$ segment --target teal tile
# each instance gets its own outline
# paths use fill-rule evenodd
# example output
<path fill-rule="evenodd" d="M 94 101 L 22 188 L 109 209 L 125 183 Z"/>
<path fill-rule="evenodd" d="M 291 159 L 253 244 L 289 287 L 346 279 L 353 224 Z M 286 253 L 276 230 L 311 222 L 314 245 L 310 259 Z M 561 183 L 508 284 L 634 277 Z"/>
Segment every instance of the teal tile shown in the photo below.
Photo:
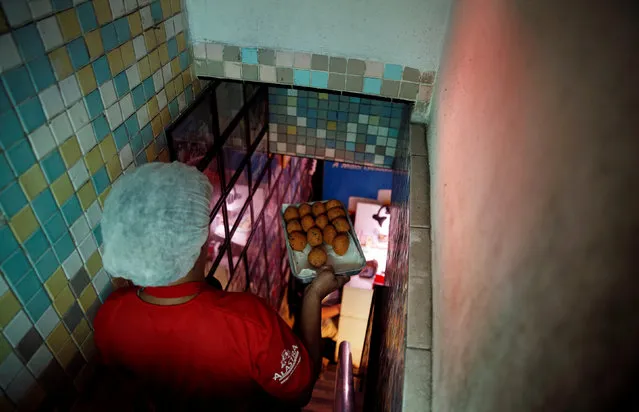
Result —
<path fill-rule="evenodd" d="M 2 262 L 16 250 L 18 249 L 18 243 L 8 225 L 0 226 L 0 245 L 3 247 L 0 247 L 0 262 Z"/>
<path fill-rule="evenodd" d="M 40 282 L 32 270 L 31 270 L 21 278 L 19 282 L 14 285 L 13 289 L 16 295 L 23 305 L 26 305 L 31 299 L 42 287 Z"/>
<path fill-rule="evenodd" d="M 12 104 L 9 98 L 1 81 L 0 82 L 0 113 L 3 113 L 8 110 L 12 107 Z"/>
<path fill-rule="evenodd" d="M 175 37 L 173 37 L 167 41 L 167 45 L 169 57 L 170 60 L 173 60 L 178 54 L 178 50 L 177 41 Z M 257 65 L 257 51 L 255 51 L 256 61 L 256 63 L 252 63 Z"/>
<path fill-rule="evenodd" d="M 394 64 L 385 64 L 383 76 L 384 80 L 385 79 L 400 81 L 402 78 L 402 74 L 403 70 L 402 66 Z"/>
<path fill-rule="evenodd" d="M 135 162 L 136 166 L 140 166 L 149 162 L 146 156 L 146 153 L 142 151 L 135 157 Z"/>
<path fill-rule="evenodd" d="M 41 229 L 39 229 L 30 237 L 24 243 L 24 247 L 30 259 L 34 262 L 38 260 L 44 253 L 49 247 L 49 243 Z"/>
<path fill-rule="evenodd" d="M 71 237 L 68 232 L 62 235 L 56 242 L 53 247 L 56 255 L 59 261 L 62 262 L 68 258 L 71 254 L 75 248 L 75 246 Z"/>
<path fill-rule="evenodd" d="M 72 0 L 52 0 L 52 2 L 53 10 L 57 12 L 60 11 L 73 7 L 73 5 Z"/>
<path fill-rule="evenodd" d="M 125 124 L 123 124 L 114 130 L 113 135 L 117 150 L 121 150 L 129 141 L 129 137 Z"/>
<path fill-rule="evenodd" d="M 104 166 L 102 167 L 92 176 L 93 184 L 94 182 L 95 189 L 98 194 L 102 194 L 107 188 L 110 184 L 110 181 Z"/>
<path fill-rule="evenodd" d="M 66 170 L 66 168 L 59 152 L 56 148 L 55 150 L 46 156 L 41 162 L 41 166 L 46 177 L 48 182 L 51 183 L 63 174 Z"/>
<path fill-rule="evenodd" d="M 242 63 L 249 64 L 258 64 L 258 55 L 257 48 L 242 48 L 241 51 L 241 55 Z"/>
<path fill-rule="evenodd" d="M 14 31 L 13 36 L 17 46 L 23 58 L 23 61 L 27 62 L 45 54 L 45 49 L 35 24 L 32 23 Z"/>
<path fill-rule="evenodd" d="M 369 78 L 365 77 L 364 80 L 363 92 L 365 93 L 374 94 L 379 94 L 381 90 L 381 86 L 382 82 L 381 79 L 375 78 Z"/>
<path fill-rule="evenodd" d="M 54 84 L 56 80 L 51 65 L 47 56 L 44 55 L 28 63 L 27 65 L 29 72 L 38 92 L 43 90 Z"/>
<path fill-rule="evenodd" d="M 151 3 L 151 11 L 152 17 L 154 21 L 156 24 L 162 22 L 163 18 L 163 15 L 161 7 L 160 1 L 156 1 Z"/>
<path fill-rule="evenodd" d="M 98 27 L 97 21 L 93 7 L 92 2 L 86 2 L 76 7 L 76 11 L 82 31 L 86 33 L 93 30 Z"/>
<path fill-rule="evenodd" d="M 14 179 L 15 175 L 9 163 L 4 154 L 4 153 L 0 152 L 0 191 Z"/>
<path fill-rule="evenodd" d="M 5 84 L 11 96 L 16 104 L 19 104 L 28 98 L 36 95 L 36 91 L 31 78 L 29 74 L 27 66 L 20 66 L 7 72 L 2 76 Z"/>
<path fill-rule="evenodd" d="M 327 88 L 328 86 L 328 72 L 316 71 L 312 71 L 311 74 L 311 85 L 312 87 L 321 88 Z"/>
<path fill-rule="evenodd" d="M 51 301 L 44 288 L 40 288 L 33 297 L 30 302 L 27 303 L 25 309 L 28 315 L 29 315 L 33 322 L 37 322 L 41 318 L 44 313 L 51 305 Z"/>
<path fill-rule="evenodd" d="M 35 214 L 39 221 L 43 224 L 48 221 L 51 216 L 57 211 L 56 203 L 52 194 L 49 188 L 47 188 L 32 201 L 32 207 Z"/>
<path fill-rule="evenodd" d="M 143 128 L 140 134 L 145 147 L 153 141 L 153 134 L 152 129 L 150 124 L 149 124 Z"/>
<path fill-rule="evenodd" d="M 36 160 L 32 150 L 27 140 L 23 139 L 22 141 L 14 146 L 6 152 L 9 162 L 18 176 L 22 175 L 26 171 L 35 164 Z"/>
<path fill-rule="evenodd" d="M 75 222 L 82 214 L 82 209 L 79 201 L 75 193 L 65 203 L 61 208 L 63 216 L 66 222 L 69 226 Z"/>
<path fill-rule="evenodd" d="M 294 84 L 300 86 L 309 86 L 310 84 L 310 71 L 308 70 L 294 69 L 294 77 L 293 75 Z"/>
<path fill-rule="evenodd" d="M 52 249 L 48 249 L 43 256 L 35 265 L 36 271 L 40 279 L 43 283 L 47 281 L 60 265 Z"/>
<path fill-rule="evenodd" d="M 141 134 L 137 134 L 131 138 L 131 148 L 134 155 L 137 155 L 144 147 L 143 139 L 142 138 Z"/>
<path fill-rule="evenodd" d="M 190 57 L 188 51 L 184 50 L 181 54 L 180 52 L 180 65 L 181 71 L 184 71 L 190 64 Z"/>
<path fill-rule="evenodd" d="M 101 85 L 112 78 L 112 77 L 106 56 L 102 56 L 94 62 L 92 64 L 93 69 L 96 81 L 98 85 Z"/>
<path fill-rule="evenodd" d="M 46 119 L 42 107 L 41 101 L 36 96 L 27 100 L 18 106 L 18 110 L 19 116 L 25 129 L 29 134 L 45 123 Z"/>
<path fill-rule="evenodd" d="M 0 115 L 0 132 L 0 146 L 4 150 L 9 150 L 12 146 L 23 138 L 24 134 L 22 126 L 16 114 L 13 110 L 10 110 Z"/>
<path fill-rule="evenodd" d="M 104 109 L 99 89 L 97 89 L 85 96 L 85 100 L 90 120 L 95 118 L 103 113 Z"/>
<path fill-rule="evenodd" d="M 17 181 L 15 181 L 6 187 L 0 194 L 0 205 L 4 213 L 8 218 L 12 218 L 14 216 L 27 204 L 27 200 L 22 190 Z"/>
<path fill-rule="evenodd" d="M 153 82 L 152 77 L 148 77 L 147 79 L 142 82 L 145 92 L 146 100 L 148 100 L 152 98 L 155 94 L 155 87 Z"/>
<path fill-rule="evenodd" d="M 68 233 L 67 226 L 63 219 L 62 215 L 60 211 L 56 211 L 53 215 L 44 225 L 44 231 L 49 239 L 52 243 L 56 242 L 63 234 Z"/>
<path fill-rule="evenodd" d="M 121 98 L 127 93 L 129 92 L 129 85 L 127 77 L 124 71 L 123 71 L 114 78 L 114 84 L 118 97 Z M 149 77 L 151 80 L 152 81 L 152 77 Z"/>
<path fill-rule="evenodd" d="M 98 245 L 99 246 L 101 246 L 103 242 L 103 239 L 101 229 L 101 225 L 99 224 L 93 229 L 93 233 L 95 238 Z"/>
<path fill-rule="evenodd" d="M 67 45 L 67 49 L 70 57 L 73 68 L 77 71 L 84 66 L 89 63 L 89 56 L 83 36 L 73 40 Z"/>
<path fill-rule="evenodd" d="M 136 108 L 136 110 L 140 108 L 146 101 L 144 89 L 143 84 L 141 84 L 137 86 L 132 90 L 132 96 L 133 102 Z"/>
<path fill-rule="evenodd" d="M 106 119 L 103 114 L 95 119 L 92 123 L 93 129 L 98 142 L 100 142 L 109 134 L 110 130 L 109 126 Z"/>
<path fill-rule="evenodd" d="M 119 45 L 116 32 L 115 27 L 113 23 L 109 23 L 101 28 L 100 31 L 103 44 L 105 51 L 110 51 L 114 49 Z"/>
<path fill-rule="evenodd" d="M 117 39 L 120 45 L 131 39 L 131 35 L 129 25 L 126 17 L 121 17 L 123 18 L 118 19 L 113 22 L 115 29 Z"/>
<path fill-rule="evenodd" d="M 133 135 L 139 132 L 139 126 L 137 118 L 135 114 L 131 116 L 125 121 L 125 123 L 129 136 Z"/>
<path fill-rule="evenodd" d="M 1 268 L 5 275 L 7 279 L 10 283 L 15 284 L 31 269 L 31 265 L 23 251 L 20 249 L 18 249 L 2 263 Z"/>

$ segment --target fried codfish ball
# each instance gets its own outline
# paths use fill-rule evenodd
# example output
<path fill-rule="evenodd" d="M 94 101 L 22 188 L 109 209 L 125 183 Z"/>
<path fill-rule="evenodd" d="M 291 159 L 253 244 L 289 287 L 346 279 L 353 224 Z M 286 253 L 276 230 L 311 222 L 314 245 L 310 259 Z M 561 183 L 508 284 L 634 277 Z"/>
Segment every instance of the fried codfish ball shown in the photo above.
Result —
<path fill-rule="evenodd" d="M 289 220 L 299 219 L 300 216 L 298 210 L 295 206 L 290 206 L 285 210 L 284 214 L 284 218 L 286 222 L 291 221 Z"/>
<path fill-rule="evenodd" d="M 337 255 L 342 256 L 346 253 L 348 249 L 350 244 L 350 240 L 348 234 L 338 234 L 333 240 L 332 245 L 333 249 Z"/>
<path fill-rule="evenodd" d="M 312 208 L 309 204 L 305 203 L 301 205 L 300 205 L 298 210 L 299 212 L 300 218 L 310 214 L 312 213 Z"/>
<path fill-rule="evenodd" d="M 322 244 L 323 243 L 323 239 L 322 230 L 317 227 L 313 227 L 308 230 L 307 235 L 307 241 L 310 246 L 314 247 Z"/>
<path fill-rule="evenodd" d="M 347 219 L 343 217 L 339 217 L 334 220 L 333 221 L 332 223 L 338 233 L 344 233 L 349 231 L 350 230 L 350 226 Z"/>
<path fill-rule="evenodd" d="M 298 231 L 302 231 L 303 229 L 301 223 L 297 220 L 292 220 L 287 223 L 286 228 L 288 234 L 290 234 L 293 232 Z"/>
<path fill-rule="evenodd" d="M 342 207 L 342 203 L 340 201 L 336 200 L 332 199 L 334 200 L 329 200 L 325 205 L 327 210 L 329 210 L 336 207 Z"/>
<path fill-rule="evenodd" d="M 297 231 L 288 235 L 288 239 L 292 249 L 298 251 L 302 251 L 305 247 L 307 243 L 307 238 L 306 236 L 303 232 Z"/>
<path fill-rule="evenodd" d="M 314 267 L 318 268 L 322 266 L 326 263 L 327 259 L 327 254 L 323 248 L 318 246 L 313 248 L 310 252 L 308 256 L 308 262 Z"/>
<path fill-rule="evenodd" d="M 326 244 L 332 245 L 332 243 L 334 239 L 337 234 L 337 232 L 334 226 L 330 224 L 329 224 L 324 227 L 323 232 L 323 238 Z"/>
<path fill-rule="evenodd" d="M 323 229 L 328 223 L 329 225 L 329 220 L 326 214 L 321 214 L 323 215 L 319 215 L 315 220 L 315 224 L 321 229 Z"/>
<path fill-rule="evenodd" d="M 301 224 L 304 231 L 306 232 L 315 225 L 315 221 L 311 215 L 305 215 L 301 220 Z"/>
<path fill-rule="evenodd" d="M 312 205 L 312 211 L 314 216 L 318 216 L 322 214 L 326 213 L 326 208 L 322 202 L 317 202 Z"/>
<path fill-rule="evenodd" d="M 327 215 L 328 219 L 332 221 L 337 218 L 340 217 L 344 217 L 347 215 L 342 207 L 335 207 L 328 210 Z"/>

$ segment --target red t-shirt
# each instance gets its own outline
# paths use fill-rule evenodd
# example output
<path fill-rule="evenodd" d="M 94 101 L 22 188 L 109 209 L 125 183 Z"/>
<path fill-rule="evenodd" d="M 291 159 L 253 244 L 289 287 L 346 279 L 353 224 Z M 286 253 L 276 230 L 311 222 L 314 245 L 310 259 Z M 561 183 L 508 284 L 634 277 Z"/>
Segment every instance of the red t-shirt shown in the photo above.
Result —
<path fill-rule="evenodd" d="M 170 306 L 163 306 L 147 303 L 137 296 L 138 288 L 125 288 L 113 292 L 99 310 L 94 322 L 96 345 L 102 362 L 108 365 L 125 367 L 138 375 L 166 385 L 183 393 L 226 398 L 249 397 L 259 388 L 274 397 L 283 400 L 295 400 L 313 384 L 312 363 L 304 346 L 282 319 L 258 297 L 247 293 L 229 293 L 217 290 L 202 282 L 192 282 L 176 286 L 144 289 L 146 294 L 161 297 L 189 296 L 199 292 L 197 296 L 186 303 Z"/>

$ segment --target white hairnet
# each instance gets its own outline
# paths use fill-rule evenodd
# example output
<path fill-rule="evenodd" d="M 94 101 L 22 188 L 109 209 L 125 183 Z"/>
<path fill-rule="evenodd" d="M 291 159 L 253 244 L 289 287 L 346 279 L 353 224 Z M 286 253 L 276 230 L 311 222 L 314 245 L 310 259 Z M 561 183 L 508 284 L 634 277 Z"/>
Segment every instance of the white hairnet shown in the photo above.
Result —
<path fill-rule="evenodd" d="M 206 177 L 195 168 L 175 162 L 170 164 L 162 163 L 152 163 L 144 165 L 124 176 L 114 185 L 105 203 L 101 224 L 104 242 L 103 265 L 112 276 L 125 278 L 140 286 L 164 286 L 186 275 L 194 265 L 208 236 L 210 204 L 212 189 Z"/>

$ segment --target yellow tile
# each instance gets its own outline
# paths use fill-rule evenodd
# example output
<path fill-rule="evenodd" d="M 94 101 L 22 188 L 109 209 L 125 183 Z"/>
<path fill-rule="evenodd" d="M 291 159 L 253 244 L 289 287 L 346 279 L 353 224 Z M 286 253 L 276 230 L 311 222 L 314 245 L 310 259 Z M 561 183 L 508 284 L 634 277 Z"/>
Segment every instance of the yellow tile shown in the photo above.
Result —
<path fill-rule="evenodd" d="M 81 351 L 84 355 L 86 359 L 92 359 L 95 353 L 95 345 L 93 335 L 94 334 L 90 332 L 88 336 L 82 344 L 81 347 Z"/>
<path fill-rule="evenodd" d="M 97 295 L 93 286 L 89 283 L 82 292 L 78 300 L 80 306 L 84 309 L 85 313 L 97 299 Z"/>
<path fill-rule="evenodd" d="M 149 63 L 150 73 L 154 73 L 161 68 L 159 52 L 157 49 L 147 55 L 149 56 Z"/>
<path fill-rule="evenodd" d="M 175 96 L 175 88 L 173 84 L 173 81 L 169 81 L 165 86 L 165 89 L 167 97 L 167 101 L 169 102 L 173 100 Z"/>
<path fill-rule="evenodd" d="M 63 159 L 68 169 L 75 164 L 81 157 L 81 151 L 79 145 L 75 136 L 71 136 L 70 138 L 63 143 L 60 147 L 60 151 Z"/>
<path fill-rule="evenodd" d="M 182 76 L 178 75 L 178 76 L 174 78 L 173 82 L 175 89 L 177 95 L 178 95 L 184 90 L 184 86 L 182 78 Z"/>
<path fill-rule="evenodd" d="M 110 185 L 98 198 L 99 201 L 101 206 L 104 207 L 104 203 L 107 198 L 109 193 L 110 193 L 111 187 Z"/>
<path fill-rule="evenodd" d="M 31 206 L 27 205 L 10 220 L 10 225 L 16 237 L 20 243 L 24 243 L 24 241 L 30 237 L 33 232 L 38 229 L 39 225 L 31 208 Z"/>
<path fill-rule="evenodd" d="M 119 73 L 124 69 L 124 65 L 122 59 L 121 53 L 119 48 L 117 48 L 108 53 L 107 54 L 107 58 L 112 75 L 114 76 Z"/>
<path fill-rule="evenodd" d="M 10 31 L 10 29 L 5 17 L 4 13 L 0 8 L 0 33 L 2 34 L 6 33 Z M 0 410 L 5 410 L 1 408 L 0 406 Z M 0 399 L 2 399 L 5 397 L 1 397 Z"/>
<path fill-rule="evenodd" d="M 162 121 L 160 116 L 159 115 L 155 117 L 151 120 L 152 129 L 154 137 L 157 137 L 161 132 L 163 128 L 162 125 Z"/>
<path fill-rule="evenodd" d="M 0 365 L 12 351 L 11 346 L 7 341 L 4 336 L 0 334 Z"/>
<path fill-rule="evenodd" d="M 171 8 L 171 1 L 169 0 L 161 0 L 160 3 L 164 19 L 168 18 L 172 15 Z"/>
<path fill-rule="evenodd" d="M 154 34 L 155 32 L 156 44 L 159 46 L 167 42 L 167 38 L 165 30 L 165 26 L 162 24 L 157 28 L 155 29 Z"/>
<path fill-rule="evenodd" d="M 112 182 L 116 180 L 120 175 L 122 171 L 121 169 L 121 165 L 119 159 L 117 155 L 113 157 L 107 162 L 107 172 L 111 181 Z"/>
<path fill-rule="evenodd" d="M 62 80 L 66 78 L 73 73 L 73 68 L 67 51 L 65 47 L 61 47 L 49 53 L 49 58 L 56 74 L 58 80 Z"/>
<path fill-rule="evenodd" d="M 66 43 L 75 38 L 81 35 L 81 30 L 78 19 L 76 14 L 75 7 L 62 12 L 57 13 L 58 24 L 60 28 L 63 38 Z"/>
<path fill-rule="evenodd" d="M 169 61 L 168 47 L 166 43 L 162 43 L 158 49 L 159 51 L 160 62 L 162 66 L 168 63 Z"/>
<path fill-rule="evenodd" d="M 53 301 L 53 305 L 56 310 L 60 316 L 63 316 L 73 304 L 75 300 L 74 296 L 68 286 L 65 286 L 61 292 L 57 295 Z"/>
<path fill-rule="evenodd" d="M 183 83 L 185 87 L 191 84 L 192 82 L 190 71 L 187 68 L 182 74 L 183 79 Z"/>
<path fill-rule="evenodd" d="M 294 135 L 297 133 L 296 128 L 296 126 L 289 126 L 291 125 L 287 126 L 287 134 Z"/>
<path fill-rule="evenodd" d="M 167 150 L 162 150 L 162 151 L 158 157 L 158 160 L 162 162 L 166 162 L 166 163 L 170 162 L 170 158 L 169 154 Z"/>
<path fill-rule="evenodd" d="M 141 18 L 139 11 L 136 11 L 128 16 L 128 20 L 131 34 L 134 38 L 135 37 L 142 33 L 142 29 Z"/>
<path fill-rule="evenodd" d="M 168 106 L 161 110 L 160 115 L 162 122 L 163 128 L 167 128 L 170 124 L 171 122 L 171 118 Z"/>
<path fill-rule="evenodd" d="M 47 183 L 40 167 L 39 164 L 35 164 L 26 172 L 20 176 L 19 180 L 24 192 L 29 200 L 32 200 L 47 187 Z"/>
<path fill-rule="evenodd" d="M 60 266 L 56 271 L 45 283 L 45 287 L 49 294 L 52 300 L 56 298 L 60 294 L 67 284 L 67 279 L 62 268 Z"/>
<path fill-rule="evenodd" d="M 62 322 L 60 322 L 46 339 L 48 345 L 54 353 L 58 353 L 63 347 L 68 340 L 70 340 L 70 336 Z"/>
<path fill-rule="evenodd" d="M 112 20 L 111 8 L 110 10 L 109 0 L 93 0 L 93 4 L 95 12 L 99 25 L 104 25 Z"/>
<path fill-rule="evenodd" d="M 93 70 L 91 65 L 88 65 L 81 69 L 77 72 L 77 76 L 80 88 L 84 96 L 88 95 L 90 93 L 97 88 L 97 85 Z"/>
<path fill-rule="evenodd" d="M 172 76 L 177 76 L 180 72 L 180 65 L 179 60 L 180 59 L 176 58 L 171 61 L 171 70 Z"/>
<path fill-rule="evenodd" d="M 141 80 L 145 80 L 147 78 L 151 75 L 151 72 L 149 66 L 149 60 L 147 56 L 145 56 L 145 57 L 138 61 L 138 68 L 140 75 Z"/>
<path fill-rule="evenodd" d="M 56 355 L 56 357 L 60 363 L 63 368 L 66 368 L 75 356 L 78 351 L 78 348 L 71 338 L 63 345 L 63 346 Z"/>
<path fill-rule="evenodd" d="M 134 50 L 132 41 L 127 42 L 121 46 L 120 51 L 121 49 L 122 60 L 125 68 L 129 67 L 136 62 Z"/>
<path fill-rule="evenodd" d="M 98 251 L 96 251 L 91 255 L 87 261 L 85 266 L 86 266 L 87 271 L 91 278 L 93 278 L 103 266 L 102 262 L 101 257 Z"/>
<path fill-rule="evenodd" d="M 13 318 L 17 314 L 20 309 L 20 304 L 16 297 L 11 291 L 7 291 L 0 299 L 0 328 L 4 329 Z"/>
<path fill-rule="evenodd" d="M 111 134 L 110 134 L 99 144 L 99 148 L 101 152 L 103 163 L 107 160 L 113 157 L 117 153 L 117 149 L 115 145 L 114 140 Z"/>
<path fill-rule="evenodd" d="M 328 94 L 326 93 L 319 93 L 319 99 L 326 100 L 328 99 Z"/>
<path fill-rule="evenodd" d="M 155 117 L 159 112 L 159 105 L 156 96 L 154 95 L 149 101 L 147 107 L 148 105 L 149 114 L 151 118 Z"/>
<path fill-rule="evenodd" d="M 179 0 L 171 0 L 171 9 L 173 14 L 175 14 L 181 11 L 181 1 Z"/>
<path fill-rule="evenodd" d="M 97 146 L 90 150 L 87 154 L 84 159 L 86 165 L 90 175 L 95 174 L 104 164 L 102 157 L 100 153 L 100 148 Z"/>
<path fill-rule="evenodd" d="M 178 34 L 177 33 L 176 40 L 178 47 L 178 51 L 181 52 L 185 50 L 186 48 L 186 42 L 184 32 L 182 32 Z"/>
<path fill-rule="evenodd" d="M 193 84 L 194 94 L 195 96 L 199 95 L 199 94 L 201 90 L 201 85 L 198 79 L 194 79 Z"/>
<path fill-rule="evenodd" d="M 54 197 L 59 206 L 61 206 L 74 194 L 74 190 L 68 175 L 66 172 L 62 176 L 52 183 L 50 187 Z"/>
<path fill-rule="evenodd" d="M 327 124 L 327 130 L 330 130 L 335 131 L 336 129 L 336 122 L 332 121 L 329 121 Z"/>
<path fill-rule="evenodd" d="M 93 183 L 90 179 L 78 190 L 77 194 L 82 208 L 86 211 L 91 204 L 96 200 L 97 196 Z"/>
<path fill-rule="evenodd" d="M 144 35 L 145 43 L 147 51 L 149 51 L 155 49 L 157 45 L 155 34 L 153 28 L 150 29 L 144 32 Z"/>
<path fill-rule="evenodd" d="M 90 332 L 90 328 L 87 321 L 83 318 L 80 322 L 76 327 L 72 333 L 73 337 L 74 337 L 75 341 L 81 343 L 85 341 L 88 336 Z"/>
<path fill-rule="evenodd" d="M 104 54 L 103 44 L 101 37 L 100 30 L 95 30 L 86 34 L 85 35 L 85 39 L 91 60 L 93 60 L 98 57 Z"/>
<path fill-rule="evenodd" d="M 152 143 L 147 147 L 146 152 L 147 161 L 150 162 L 154 161 L 157 155 L 157 153 L 155 149 L 155 145 L 156 144 Z"/>

